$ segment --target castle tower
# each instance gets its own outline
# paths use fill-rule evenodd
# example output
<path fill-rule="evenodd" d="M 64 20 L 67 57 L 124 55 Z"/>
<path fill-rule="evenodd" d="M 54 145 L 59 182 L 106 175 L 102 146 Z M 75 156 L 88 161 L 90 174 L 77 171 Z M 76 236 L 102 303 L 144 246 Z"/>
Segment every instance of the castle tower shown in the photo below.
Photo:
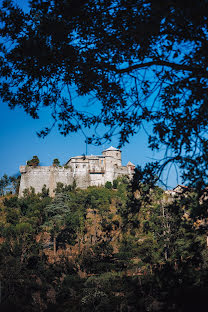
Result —
<path fill-rule="evenodd" d="M 107 162 L 109 163 L 109 162 L 113 165 L 117 165 L 119 168 L 122 164 L 121 163 L 121 152 L 120 150 L 115 148 L 111 146 L 111 147 L 103 151 L 102 154 L 106 159 Z"/>
<path fill-rule="evenodd" d="M 44 185 L 48 188 L 51 196 L 54 196 L 54 191 L 59 181 L 65 185 L 72 185 L 74 180 L 77 182 L 77 187 L 85 189 L 89 186 L 99 186 L 104 185 L 108 181 L 113 182 L 114 179 L 126 175 L 131 178 L 134 172 L 135 167 L 130 161 L 126 166 L 122 166 L 121 156 L 121 152 L 118 148 L 111 147 L 103 151 L 101 155 L 97 156 L 93 155 L 89 156 L 79 156 L 71 157 L 64 167 L 44 166 L 31 167 L 29 166 L 20 166 L 21 178 L 19 196 L 22 197 L 25 189 L 32 187 L 34 188 L 36 193 L 40 193 Z"/>

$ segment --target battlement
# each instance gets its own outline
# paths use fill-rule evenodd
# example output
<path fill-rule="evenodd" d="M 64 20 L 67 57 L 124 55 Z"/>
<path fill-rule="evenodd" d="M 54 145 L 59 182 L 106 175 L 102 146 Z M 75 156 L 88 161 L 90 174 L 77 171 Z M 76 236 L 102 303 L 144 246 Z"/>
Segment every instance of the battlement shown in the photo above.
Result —
<path fill-rule="evenodd" d="M 20 166 L 21 179 L 20 184 L 19 196 L 22 196 L 25 189 L 32 187 L 34 188 L 36 193 L 41 192 L 44 185 L 49 189 L 49 193 L 52 197 L 58 182 L 60 182 L 66 185 L 72 185 L 75 180 L 77 187 L 82 188 L 86 188 L 89 186 L 99 186 L 104 185 L 108 181 L 113 182 L 113 180 L 120 176 L 125 175 L 131 177 L 133 176 L 135 165 L 129 162 L 126 166 L 122 166 L 121 157 L 121 151 L 111 146 L 111 147 L 103 151 L 101 156 L 91 155 L 71 157 L 67 162 L 64 167 L 60 166 L 38 166 L 34 167 L 30 166 Z"/>
<path fill-rule="evenodd" d="M 29 172 L 33 173 L 42 172 L 47 172 L 54 171 L 61 172 L 68 171 L 72 171 L 72 168 L 69 166 L 64 167 L 60 166 L 61 167 L 53 166 L 38 166 L 32 167 L 34 166 L 29 166 L 25 165 L 27 166 L 21 166 L 19 167 L 20 173 L 24 173 Z"/>

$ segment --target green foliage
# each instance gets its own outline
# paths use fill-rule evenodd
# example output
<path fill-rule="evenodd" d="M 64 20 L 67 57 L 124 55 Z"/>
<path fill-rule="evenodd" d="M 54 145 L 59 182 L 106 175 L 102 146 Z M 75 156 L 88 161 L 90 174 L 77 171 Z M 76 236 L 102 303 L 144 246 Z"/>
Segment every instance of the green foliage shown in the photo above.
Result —
<path fill-rule="evenodd" d="M 33 167 L 34 167 L 38 166 L 40 161 L 39 160 L 38 156 L 33 156 L 33 158 L 32 159 L 27 161 L 27 165 Z"/>
<path fill-rule="evenodd" d="M 68 200 L 69 198 L 67 194 L 63 193 L 58 193 L 60 194 L 57 194 L 51 204 L 46 207 L 45 211 L 49 222 L 55 223 L 58 225 L 60 219 L 60 224 L 63 222 L 65 222 L 65 217 L 70 211 L 68 204 Z"/>
<path fill-rule="evenodd" d="M 6 222 L 9 223 L 13 224 L 14 225 L 18 223 L 20 219 L 20 214 L 19 209 L 11 208 L 7 208 L 6 211 Z"/>
<path fill-rule="evenodd" d="M 127 260 L 127 261 L 131 259 L 137 255 L 137 253 L 138 239 L 131 235 L 124 235 L 121 242 L 120 243 L 119 252 L 117 255 L 118 258 L 122 260 Z"/>
<path fill-rule="evenodd" d="M 63 184 L 57 184 L 56 195 L 52 203 L 45 208 L 46 218 L 44 225 L 44 227 L 49 228 L 51 233 L 51 237 L 56 240 L 56 249 L 61 248 L 66 248 L 66 244 L 73 245 L 77 243 L 77 237 L 83 235 L 84 227 L 84 222 L 86 215 L 87 198 L 88 194 L 82 190 L 76 191 L 73 186 L 68 186 L 64 187 Z"/>
<path fill-rule="evenodd" d="M 59 159 L 55 158 L 53 161 L 53 166 L 60 166 L 60 162 Z"/>
<path fill-rule="evenodd" d="M 75 180 L 74 180 L 72 185 L 65 185 L 61 182 L 58 182 L 56 186 L 56 189 L 54 190 L 56 194 L 60 193 L 64 193 L 68 191 L 74 191 L 76 188 L 76 184 Z"/>
<path fill-rule="evenodd" d="M 0 180 L 0 196 L 3 196 L 5 193 L 6 189 L 9 184 L 9 179 L 7 175 L 5 173 L 4 175 Z"/>
<path fill-rule="evenodd" d="M 116 188 L 110 189 L 103 187 L 90 187 L 86 190 L 76 189 L 76 187 L 57 184 L 56 194 L 54 198 L 49 198 L 48 191 L 45 186 L 40 194 L 35 194 L 34 189 L 25 190 L 23 198 L 11 195 L 5 196 L 0 205 L 0 278 L 3 288 L 2 302 L 6 304 L 14 303 L 19 311 L 37 312 L 44 307 L 45 311 L 99 311 L 154 311 L 159 306 L 163 310 L 169 310 L 175 307 L 180 311 L 180 295 L 177 289 L 183 289 L 183 294 L 190 293 L 188 288 L 192 284 L 196 292 L 202 287 L 207 287 L 208 267 L 208 260 L 206 242 L 206 228 L 204 220 L 207 204 L 206 191 L 200 193 L 192 189 L 167 201 L 167 194 L 156 185 L 157 177 L 152 167 L 148 165 L 145 169 L 137 168 L 134 178 L 129 182 L 125 177 L 116 179 Z M 49 290 L 55 292 L 56 302 L 48 303 Z M 54 255 L 51 254 L 49 238 L 53 243 Z M 184 309 L 188 303 L 183 303 Z M 25 310 L 20 310 L 23 305 Z"/>
<path fill-rule="evenodd" d="M 45 219 L 45 211 L 44 211 L 47 205 L 51 202 L 51 198 L 47 196 L 46 197 L 45 190 L 43 193 L 37 194 L 35 194 L 32 189 L 32 191 L 26 190 L 25 192 L 25 196 L 21 198 L 19 198 L 15 196 L 10 198 L 6 198 L 4 199 L 4 203 L 6 215 L 6 219 L 8 223 L 15 224 L 21 220 L 24 220 L 30 223 L 37 232 L 41 229 L 39 227 L 42 225 Z"/>
<path fill-rule="evenodd" d="M 49 188 L 46 188 L 46 187 L 45 183 L 42 189 L 41 196 L 42 198 L 50 196 L 49 195 Z"/>
<path fill-rule="evenodd" d="M 112 187 L 113 187 L 111 182 L 109 181 L 108 180 L 105 184 L 105 187 L 108 189 L 112 189 Z"/>
<path fill-rule="evenodd" d="M 112 184 L 113 188 L 113 189 L 117 189 L 119 182 L 118 180 L 113 180 L 113 186 Z"/>
<path fill-rule="evenodd" d="M 112 192 L 111 194 L 111 189 L 106 188 L 90 187 L 89 187 L 87 191 L 87 196 L 86 201 L 87 207 L 97 211 L 102 215 L 108 212 L 110 207 Z"/>
<path fill-rule="evenodd" d="M 126 210 L 127 194 L 127 190 L 129 182 L 127 178 L 125 176 L 121 178 L 117 178 L 118 183 L 117 190 L 116 195 L 115 193 L 116 199 L 116 204 L 118 213 L 120 213 L 122 215 L 125 210 Z"/>
<path fill-rule="evenodd" d="M 67 215 L 68 217 L 70 213 L 70 209 L 68 205 L 68 195 L 64 193 L 58 193 L 55 197 L 53 201 L 45 208 L 46 220 L 43 226 L 49 229 L 54 240 L 54 254 L 56 251 L 56 247 L 57 249 L 56 242 L 58 234 L 59 236 L 59 241 L 63 236 L 65 242 L 66 238 L 63 233 L 62 229 L 65 227 Z"/>
<path fill-rule="evenodd" d="M 41 300 L 46 296 L 47 288 L 47 283 L 45 278 L 46 258 L 40 256 L 40 246 L 35 242 L 34 237 L 29 235 L 30 231 L 30 227 L 26 224 L 22 224 L 17 226 L 16 230 L 14 230 L 15 235 L 14 238 L 6 236 L 4 243 L 1 244 L 0 249 L 0 271 L 1 287 L 3 288 L 1 299 L 2 308 L 14 304 L 16 309 L 19 311 L 37 311 L 39 307 L 39 303 L 34 301 L 32 295 L 37 291 L 39 292 Z M 37 281 L 37 275 L 38 278 L 42 285 Z"/>
<path fill-rule="evenodd" d="M 164 144 L 172 153 L 158 164 L 161 171 L 171 163 L 178 163 L 181 169 L 185 171 L 184 178 L 191 179 L 193 183 L 206 182 L 207 172 L 207 102 L 206 97 L 208 85 L 206 52 L 207 48 L 207 2 L 203 0 L 199 2 L 193 0 L 187 8 L 187 0 L 175 1 L 150 1 L 142 0 L 138 3 L 134 1 L 115 0 L 103 1 L 80 1 L 77 6 L 74 1 L 61 3 L 30 1 L 28 13 L 21 10 L 14 1 L 3 1 L 1 7 L 1 74 L 0 97 L 12 108 L 20 106 L 36 120 L 44 107 L 50 108 L 52 117 L 63 135 L 78 131 L 82 127 L 92 127 L 96 130 L 99 125 L 107 126 L 101 138 L 94 132 L 87 142 L 99 144 L 108 140 L 119 130 L 119 144 L 122 145 L 146 123 L 150 123 L 153 128 L 148 137 L 150 148 L 157 149 Z M 70 94 L 73 87 L 79 97 L 86 96 L 81 100 L 89 102 L 92 98 L 97 109 L 96 99 L 101 108 L 91 115 L 88 111 L 84 111 L 82 105 L 77 109 L 76 102 Z M 45 137 L 52 129 L 47 127 L 38 134 Z"/>
<path fill-rule="evenodd" d="M 17 233 L 17 235 L 21 234 L 30 233 L 32 232 L 32 226 L 28 223 L 20 223 L 16 225 L 16 229 L 15 229 Z"/>
<path fill-rule="evenodd" d="M 8 175 L 4 174 L 2 178 L 0 180 L 0 196 L 2 196 L 8 193 L 18 194 L 19 190 L 20 180 L 20 176 L 16 177 L 15 176 L 11 176 L 9 177 Z"/>
<path fill-rule="evenodd" d="M 102 242 L 92 245 L 92 249 L 88 249 L 84 250 L 77 261 L 79 261 L 80 268 L 86 272 L 88 273 L 99 274 L 104 272 L 108 272 L 113 269 L 115 268 L 114 262 L 113 259 L 113 249 L 109 242 L 102 241 Z"/>
<path fill-rule="evenodd" d="M 137 249 L 137 254 L 144 264 L 152 265 L 156 264 L 161 261 L 161 256 L 159 247 L 156 240 L 155 242 L 154 239 L 150 237 L 147 237 L 147 238 L 141 241 Z"/>

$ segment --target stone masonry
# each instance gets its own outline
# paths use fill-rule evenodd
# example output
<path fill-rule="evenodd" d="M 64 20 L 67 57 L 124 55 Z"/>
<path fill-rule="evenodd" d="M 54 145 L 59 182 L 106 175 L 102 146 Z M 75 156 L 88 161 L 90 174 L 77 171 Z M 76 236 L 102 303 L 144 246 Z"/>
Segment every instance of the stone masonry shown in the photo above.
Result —
<path fill-rule="evenodd" d="M 49 189 L 49 193 L 52 197 L 57 184 L 59 181 L 65 185 L 72 185 L 75 180 L 77 187 L 85 189 L 89 186 L 99 186 L 104 185 L 108 181 L 112 182 L 118 177 L 126 175 L 131 178 L 134 172 L 135 165 L 130 162 L 128 162 L 127 166 L 122 166 L 121 157 L 121 151 L 111 146 L 111 147 L 103 151 L 101 156 L 78 156 L 70 158 L 64 167 L 48 166 L 40 166 L 34 167 L 24 166 L 20 166 L 21 178 L 19 196 L 23 196 L 23 191 L 28 188 L 33 187 L 36 193 L 41 192 L 44 185 Z"/>

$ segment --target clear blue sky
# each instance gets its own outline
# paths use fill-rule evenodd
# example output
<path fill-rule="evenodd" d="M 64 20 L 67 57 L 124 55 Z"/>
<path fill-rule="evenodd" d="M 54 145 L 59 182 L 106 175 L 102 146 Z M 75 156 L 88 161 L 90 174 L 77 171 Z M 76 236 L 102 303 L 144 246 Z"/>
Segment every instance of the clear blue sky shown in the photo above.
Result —
<path fill-rule="evenodd" d="M 40 120 L 34 120 L 21 109 L 10 110 L 5 103 L 1 102 L 0 129 L 0 140 L 1 144 L 0 163 L 0 177 L 5 173 L 9 175 L 17 174 L 19 170 L 19 166 L 25 164 L 27 160 L 31 159 L 33 155 L 38 155 L 41 165 L 51 165 L 54 158 L 58 158 L 63 165 L 70 157 L 83 154 L 86 150 L 85 139 L 82 133 L 72 134 L 65 137 L 59 134 L 57 129 L 55 129 L 44 139 L 38 138 L 36 132 L 48 125 L 49 119 L 48 112 L 42 112 Z M 136 136 L 132 137 L 129 144 L 126 144 L 122 149 L 122 157 L 123 165 L 126 165 L 129 160 L 136 165 L 144 166 L 146 162 L 150 162 L 153 158 L 157 158 L 162 155 L 161 151 L 158 155 L 147 148 L 147 139 L 146 134 L 141 130 Z M 116 147 L 119 142 L 115 139 L 110 143 L 99 147 L 88 145 L 88 154 L 92 154 L 97 155 L 101 154 L 102 150 L 112 145 Z M 177 182 L 174 170 L 172 170 L 169 175 L 168 185 L 175 186 Z M 162 178 L 165 180 L 165 173 Z"/>
<path fill-rule="evenodd" d="M 25 164 L 27 160 L 31 159 L 33 155 L 37 155 L 40 159 L 41 165 L 51 165 L 54 158 L 58 158 L 63 165 L 70 157 L 83 154 L 86 150 L 85 139 L 82 133 L 72 134 L 65 137 L 60 135 L 57 129 L 55 129 L 44 139 L 38 138 L 36 132 L 50 125 L 50 117 L 47 111 L 42 111 L 40 120 L 34 120 L 21 109 L 10 110 L 7 105 L 0 100 L 1 109 L 0 120 L 0 140 L 1 144 L 0 161 L 0 178 L 5 172 L 9 175 L 16 175 L 19 171 L 19 166 Z M 126 165 L 129 160 L 136 165 L 144 166 L 146 162 L 150 162 L 154 159 L 162 156 L 164 152 L 155 153 L 148 149 L 147 144 L 147 137 L 143 130 L 142 130 L 130 140 L 130 143 L 125 145 L 122 149 L 122 155 L 123 165 Z M 115 138 L 111 143 L 97 147 L 88 145 L 88 154 L 92 154 L 97 155 L 101 154 L 102 150 L 112 145 L 116 147 L 119 143 Z M 175 170 L 170 170 L 168 184 L 173 188 L 177 183 Z M 28 1 L 24 0 L 16 0 L 16 3 L 25 8 Z M 163 180 L 165 181 L 166 177 L 166 173 L 164 173 Z"/>

